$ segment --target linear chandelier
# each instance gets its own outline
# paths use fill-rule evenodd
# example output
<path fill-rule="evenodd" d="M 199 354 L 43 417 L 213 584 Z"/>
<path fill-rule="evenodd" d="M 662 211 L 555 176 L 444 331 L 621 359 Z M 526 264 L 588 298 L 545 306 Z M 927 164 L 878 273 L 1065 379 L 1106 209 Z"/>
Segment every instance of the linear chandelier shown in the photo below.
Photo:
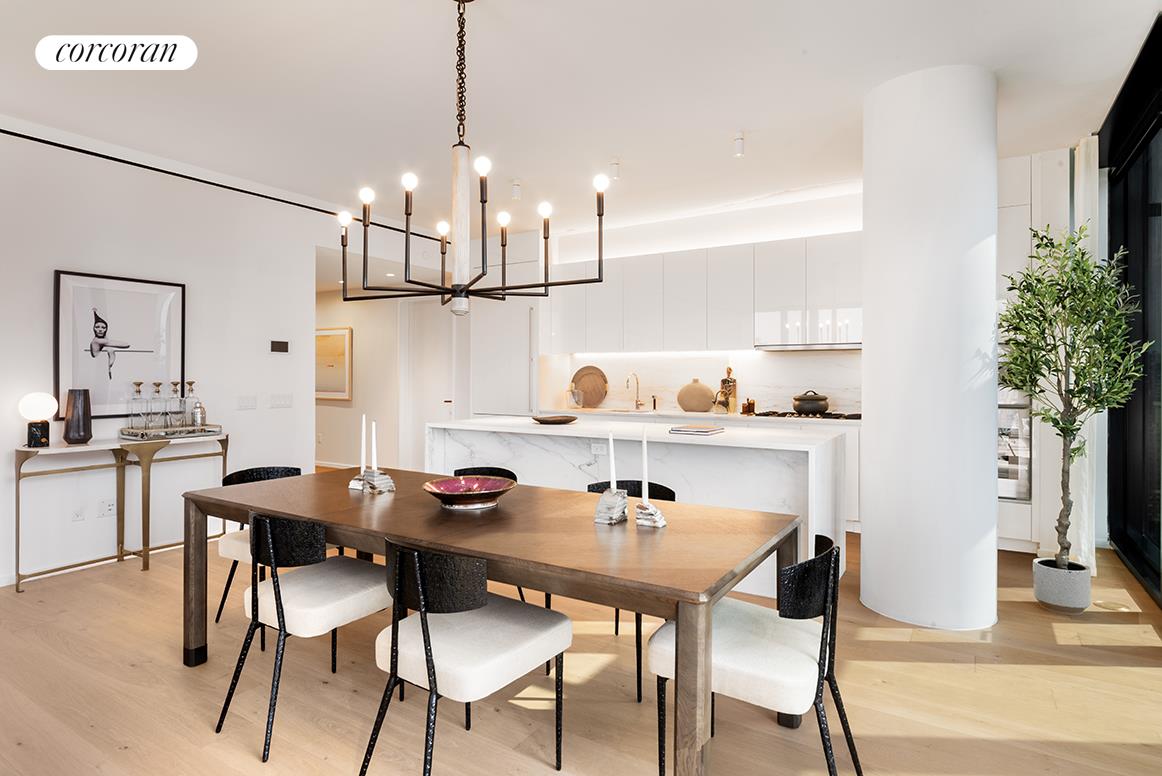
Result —
<path fill-rule="evenodd" d="M 348 228 L 354 220 L 350 212 L 344 211 L 337 215 L 341 229 L 343 301 L 441 296 L 441 304 L 450 304 L 453 314 L 466 315 L 469 311 L 469 297 L 504 301 L 509 296 L 548 296 L 549 288 L 603 282 L 603 235 L 604 193 L 610 182 L 605 174 L 595 176 L 597 223 L 597 268 L 595 277 L 565 280 L 550 280 L 550 221 L 552 205 L 542 201 L 536 209 L 542 220 L 543 272 L 540 281 L 510 285 L 507 281 L 507 230 L 512 216 L 502 211 L 497 217 L 500 234 L 499 285 L 488 285 L 485 279 L 489 273 L 487 250 L 488 227 L 487 214 L 487 177 L 492 165 L 487 157 L 477 156 L 472 165 L 479 178 L 480 232 L 480 271 L 473 276 L 470 253 L 471 231 L 471 183 L 469 167 L 470 146 L 465 141 L 467 100 L 466 87 L 466 37 L 465 6 L 470 0 L 456 0 L 458 8 L 457 18 L 458 26 L 456 53 L 457 141 L 452 147 L 452 195 L 451 224 L 441 220 L 436 226 L 440 244 L 440 282 L 432 283 L 413 278 L 411 274 L 411 253 L 413 193 L 418 184 L 418 177 L 409 171 L 400 179 L 404 192 L 404 286 L 381 286 L 370 283 L 368 241 L 371 222 L 371 208 L 376 193 L 368 187 L 361 188 L 363 245 L 362 289 L 373 294 L 349 295 L 347 287 Z M 447 256 L 449 245 L 452 249 L 452 282 L 447 285 Z"/>

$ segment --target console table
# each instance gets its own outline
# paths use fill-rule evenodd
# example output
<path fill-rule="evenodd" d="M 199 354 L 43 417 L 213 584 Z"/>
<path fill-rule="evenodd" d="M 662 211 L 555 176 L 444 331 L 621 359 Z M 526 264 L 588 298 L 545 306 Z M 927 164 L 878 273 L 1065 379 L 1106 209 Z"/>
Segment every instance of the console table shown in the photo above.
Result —
<path fill-rule="evenodd" d="M 143 570 L 149 570 L 150 551 L 176 546 L 182 542 L 150 547 L 151 470 L 154 463 L 217 457 L 222 458 L 222 476 L 226 476 L 229 434 L 143 441 L 116 439 L 95 441 L 82 445 L 55 444 L 43 448 L 20 447 L 15 449 L 15 550 L 16 593 L 23 592 L 22 581 L 112 560 L 122 562 L 127 555 L 140 557 Z M 20 564 L 21 536 L 21 481 L 27 478 L 106 469 L 116 469 L 115 505 L 116 509 L 116 554 L 26 574 L 22 573 Z M 141 550 L 126 550 L 125 545 L 125 471 L 128 466 L 138 466 L 141 470 Z M 109 452 L 113 462 L 24 471 L 23 466 L 31 459 L 43 456 L 63 456 Z M 157 457 L 159 452 L 169 447 L 216 441 L 219 451 Z"/>

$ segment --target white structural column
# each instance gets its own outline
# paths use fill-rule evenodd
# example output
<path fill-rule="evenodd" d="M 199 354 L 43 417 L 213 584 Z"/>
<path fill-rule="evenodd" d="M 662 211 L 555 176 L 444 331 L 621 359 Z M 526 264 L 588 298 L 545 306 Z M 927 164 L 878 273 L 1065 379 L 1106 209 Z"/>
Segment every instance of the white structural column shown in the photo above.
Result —
<path fill-rule="evenodd" d="M 997 407 L 995 301 L 997 199 L 996 86 L 992 72 L 973 66 L 949 66 L 916 72 L 879 85 L 865 99 L 863 149 L 863 276 L 864 329 L 861 449 L 861 601 L 876 612 L 911 624 L 950 629 L 980 629 L 996 622 L 997 498 L 996 439 Z"/>

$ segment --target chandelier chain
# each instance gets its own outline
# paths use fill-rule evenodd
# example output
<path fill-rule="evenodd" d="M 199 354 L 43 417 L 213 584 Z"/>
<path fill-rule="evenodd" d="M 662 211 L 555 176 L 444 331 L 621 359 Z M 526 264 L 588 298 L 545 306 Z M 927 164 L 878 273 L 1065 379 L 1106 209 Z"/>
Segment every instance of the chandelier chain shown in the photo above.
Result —
<path fill-rule="evenodd" d="M 466 110 L 466 59 L 465 55 L 466 43 L 466 32 L 465 3 L 461 0 L 458 4 L 457 60 L 456 68 L 457 74 L 457 132 L 459 142 L 463 143 L 465 136 Z"/>

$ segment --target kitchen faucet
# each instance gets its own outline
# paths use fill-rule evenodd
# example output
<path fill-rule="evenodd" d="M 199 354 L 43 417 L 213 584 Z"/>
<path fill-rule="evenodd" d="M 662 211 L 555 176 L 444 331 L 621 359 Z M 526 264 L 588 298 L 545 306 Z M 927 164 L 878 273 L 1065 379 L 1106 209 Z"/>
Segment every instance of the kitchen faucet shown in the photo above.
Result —
<path fill-rule="evenodd" d="M 630 386 L 630 380 L 633 379 L 635 393 L 634 406 L 635 410 L 641 410 L 645 403 L 640 398 L 640 380 L 636 372 L 631 372 L 626 381 L 626 389 L 628 390 Z"/>

